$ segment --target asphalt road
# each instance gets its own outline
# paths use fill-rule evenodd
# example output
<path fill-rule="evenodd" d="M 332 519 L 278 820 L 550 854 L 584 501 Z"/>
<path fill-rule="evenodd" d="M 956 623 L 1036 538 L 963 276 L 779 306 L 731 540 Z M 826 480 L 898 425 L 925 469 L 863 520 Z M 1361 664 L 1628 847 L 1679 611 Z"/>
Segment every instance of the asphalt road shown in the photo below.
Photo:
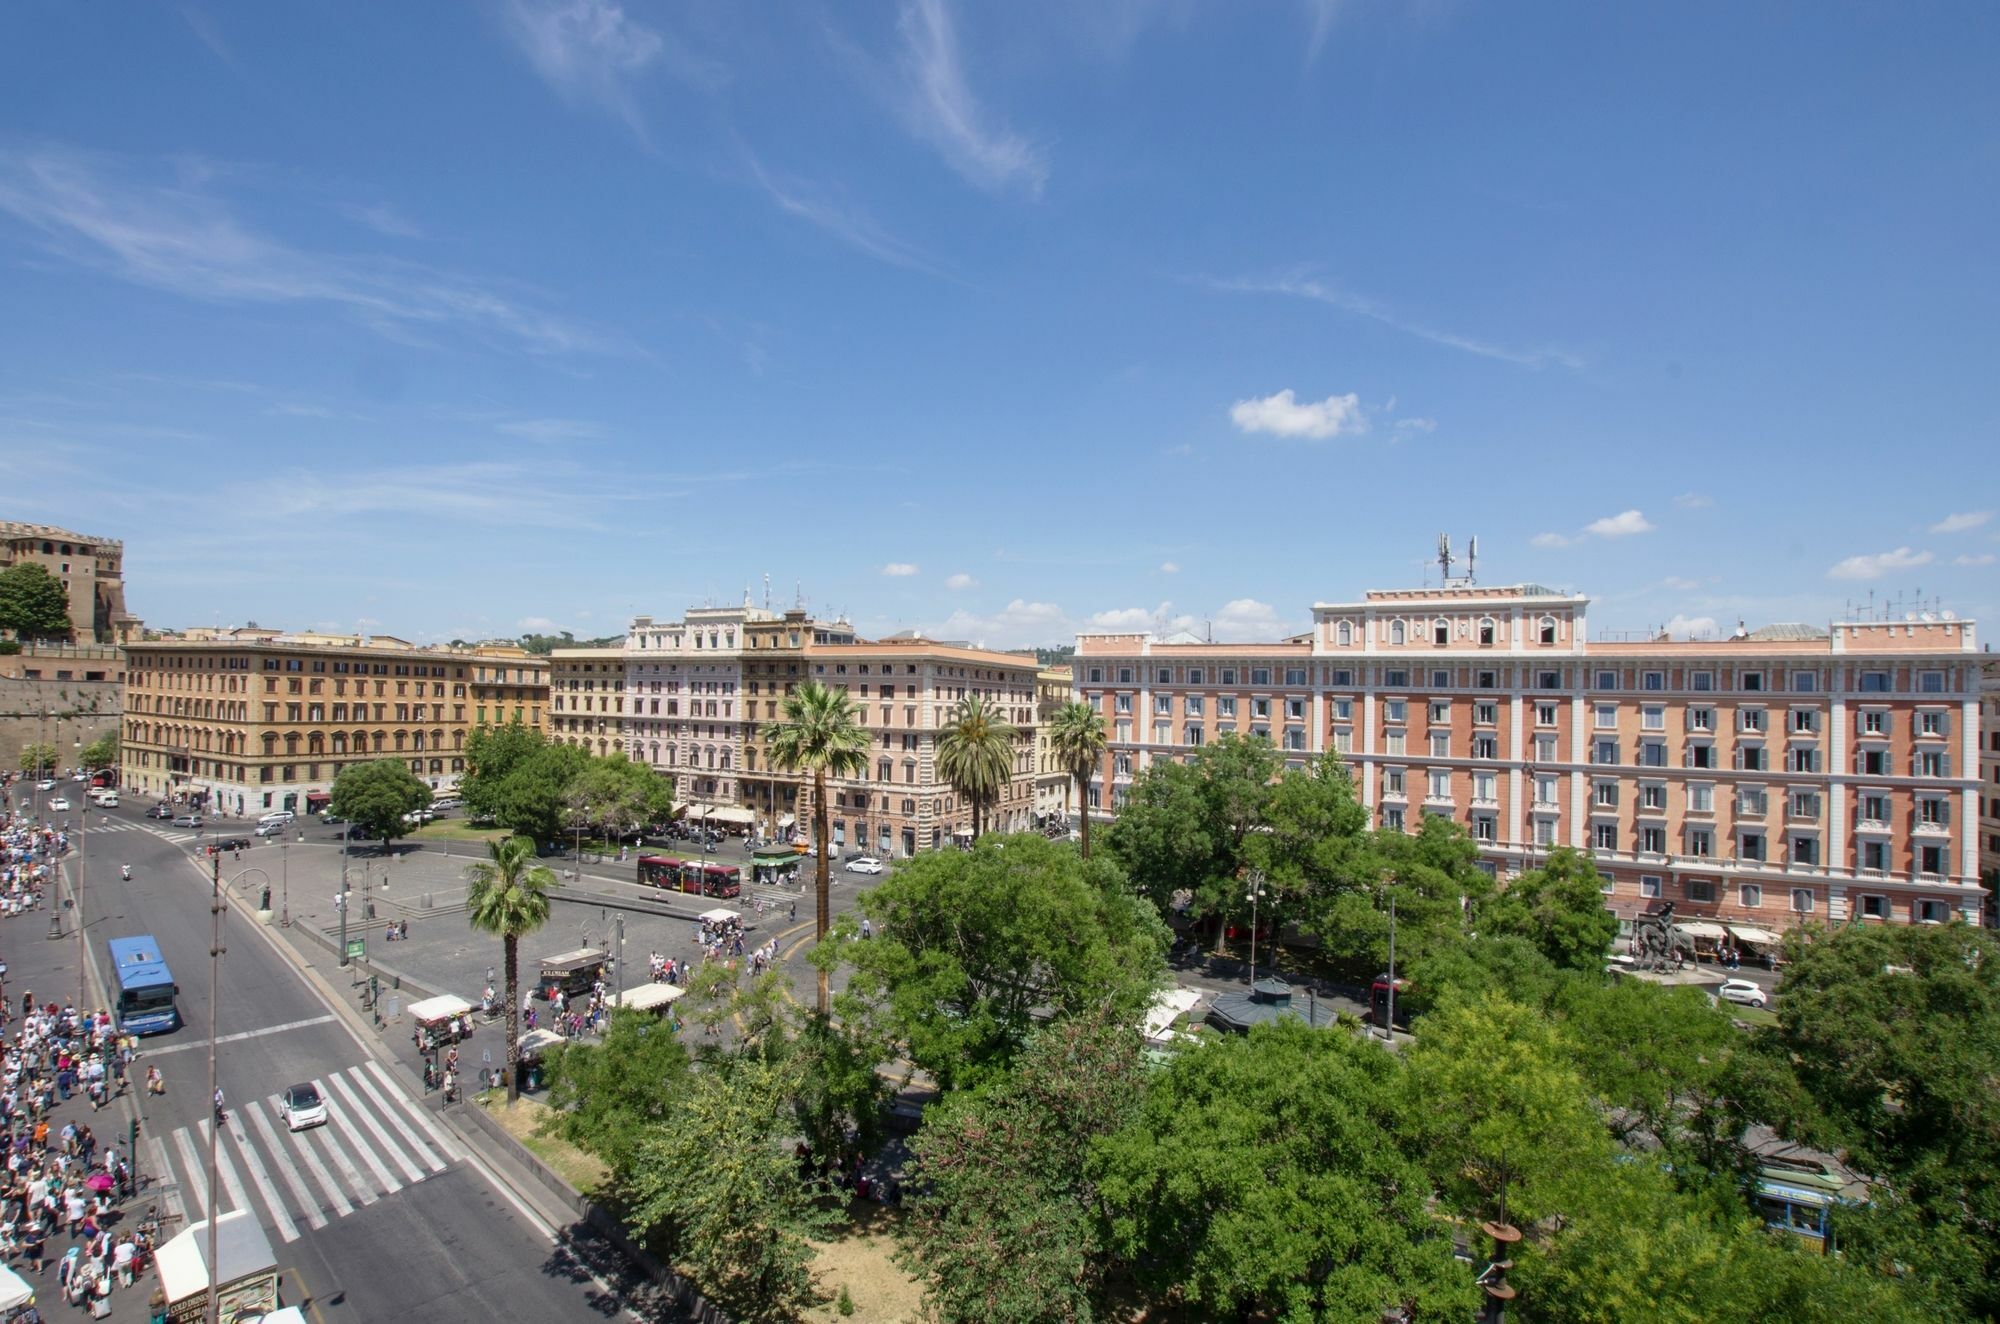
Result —
<path fill-rule="evenodd" d="M 410 1073 L 377 1047 L 282 955 L 276 935 L 233 905 L 225 914 L 219 997 L 210 998 L 210 887 L 179 832 L 140 817 L 141 806 L 91 814 L 85 842 L 85 911 L 94 963 L 93 1005 L 108 968 L 102 951 L 111 936 L 154 934 L 178 981 L 183 1028 L 143 1041 L 138 1070 L 158 1065 L 168 1084 L 163 1098 L 132 1091 L 110 1130 L 124 1131 L 125 1109 L 136 1103 L 141 1114 L 140 1168 L 148 1200 L 195 1221 L 209 1208 L 207 1048 L 213 1011 L 218 1077 L 228 1105 L 221 1141 L 221 1206 L 252 1208 L 286 1271 L 286 1302 L 304 1302 L 316 1324 L 408 1318 L 435 1324 L 451 1321 L 602 1319 L 617 1317 L 623 1304 L 585 1269 L 564 1235 L 496 1180 L 476 1154 L 415 1094 Z M 13 996 L 32 986 L 39 996 L 75 997 L 76 943 L 46 941 L 46 915 L 11 922 L 36 925 L 38 943 L 9 942 L 18 955 L 8 981 Z M 288 1133 L 275 1105 L 281 1090 L 298 1081 L 315 1081 L 331 1102 L 331 1123 L 302 1133 Z M 278 862 L 261 852 L 243 863 L 224 859 L 225 878 L 235 877 Z M 131 882 L 119 880 L 119 863 L 132 865 Z"/>

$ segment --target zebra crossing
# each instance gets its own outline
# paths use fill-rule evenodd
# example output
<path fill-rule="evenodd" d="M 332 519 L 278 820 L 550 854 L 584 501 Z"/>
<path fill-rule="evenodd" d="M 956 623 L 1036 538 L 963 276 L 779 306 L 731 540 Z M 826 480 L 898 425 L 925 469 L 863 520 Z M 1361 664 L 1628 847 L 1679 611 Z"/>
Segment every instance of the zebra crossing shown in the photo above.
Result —
<path fill-rule="evenodd" d="M 105 822 L 88 824 L 86 831 L 93 837 L 102 832 L 135 831 L 144 832 L 171 843 L 184 844 L 197 840 L 202 834 L 195 830 L 162 828 L 147 822 L 136 822 L 120 819 L 112 819 Z"/>
<path fill-rule="evenodd" d="M 200 1221 L 214 1202 L 225 1212 L 248 1208 L 286 1243 L 296 1240 L 304 1229 L 316 1229 L 442 1172 L 467 1154 L 431 1114 L 403 1094 L 385 1067 L 372 1061 L 314 1078 L 330 1117 L 327 1124 L 292 1133 L 285 1125 L 279 1093 L 230 1108 L 216 1148 L 216 1173 L 221 1195 L 212 1201 L 208 1183 L 209 1120 L 152 1140 L 155 1168 L 177 1191 L 185 1220 Z"/>

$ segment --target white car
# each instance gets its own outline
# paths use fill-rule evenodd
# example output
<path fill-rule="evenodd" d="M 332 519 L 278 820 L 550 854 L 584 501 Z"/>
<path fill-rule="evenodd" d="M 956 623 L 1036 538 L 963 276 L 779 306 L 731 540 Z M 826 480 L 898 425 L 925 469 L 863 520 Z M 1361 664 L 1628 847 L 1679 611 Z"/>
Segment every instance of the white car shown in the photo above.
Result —
<path fill-rule="evenodd" d="M 868 856 L 859 856 L 847 862 L 844 866 L 845 871 L 866 874 L 881 874 L 884 870 L 884 866 L 881 860 Z"/>
<path fill-rule="evenodd" d="M 288 1129 L 295 1132 L 309 1127 L 326 1124 L 329 1119 L 326 1103 L 314 1084 L 302 1083 L 287 1087 L 281 1098 L 281 1112 Z"/>
<path fill-rule="evenodd" d="M 63 812 L 70 810 L 70 801 L 64 796 L 57 796 L 48 801 L 47 808 L 53 812 Z"/>
<path fill-rule="evenodd" d="M 1768 995 L 1763 989 L 1751 981 L 1739 979 L 1725 980 L 1717 989 L 1717 996 L 1724 1000 L 1761 1009 L 1767 1005 Z"/>
<path fill-rule="evenodd" d="M 52 779 L 44 779 L 37 784 L 37 789 L 44 792 L 55 790 L 56 782 Z"/>

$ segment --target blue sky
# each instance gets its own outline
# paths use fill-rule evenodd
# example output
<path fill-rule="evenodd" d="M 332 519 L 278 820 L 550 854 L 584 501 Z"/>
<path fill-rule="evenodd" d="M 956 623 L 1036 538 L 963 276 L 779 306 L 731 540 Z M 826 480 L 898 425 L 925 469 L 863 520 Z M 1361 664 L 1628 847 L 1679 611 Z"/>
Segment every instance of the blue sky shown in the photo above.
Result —
<path fill-rule="evenodd" d="M 1224 639 L 1302 628 L 1312 602 L 1420 582 L 1438 532 L 1478 537 L 1487 582 L 1538 581 L 1591 593 L 1595 627 L 1695 629 L 1841 616 L 1849 602 L 1917 592 L 2000 629 L 1996 365 L 2000 360 L 2000 10 L 1988 5 L 1195 3 L 776 5 L 520 0 L 468 5 L 186 4 L 87 6 L 32 0 L 0 16 L 0 513 L 126 539 L 129 605 L 155 626 L 238 622 L 382 631 L 425 640 L 557 628 L 587 636 L 763 587 L 879 633 L 912 626 L 1004 646 L 1060 641 L 1091 625 L 1208 624 Z"/>

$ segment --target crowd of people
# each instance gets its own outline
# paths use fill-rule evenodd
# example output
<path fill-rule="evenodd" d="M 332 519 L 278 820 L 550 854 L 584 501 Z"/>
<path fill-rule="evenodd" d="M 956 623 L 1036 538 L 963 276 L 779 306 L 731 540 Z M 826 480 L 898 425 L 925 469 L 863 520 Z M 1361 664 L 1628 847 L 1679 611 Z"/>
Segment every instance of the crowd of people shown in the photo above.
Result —
<path fill-rule="evenodd" d="M 39 827 L 9 817 L 4 832 L 0 832 L 0 914 L 14 916 L 41 906 L 54 862 L 68 852 L 70 844 L 67 832 L 56 828 Z"/>

